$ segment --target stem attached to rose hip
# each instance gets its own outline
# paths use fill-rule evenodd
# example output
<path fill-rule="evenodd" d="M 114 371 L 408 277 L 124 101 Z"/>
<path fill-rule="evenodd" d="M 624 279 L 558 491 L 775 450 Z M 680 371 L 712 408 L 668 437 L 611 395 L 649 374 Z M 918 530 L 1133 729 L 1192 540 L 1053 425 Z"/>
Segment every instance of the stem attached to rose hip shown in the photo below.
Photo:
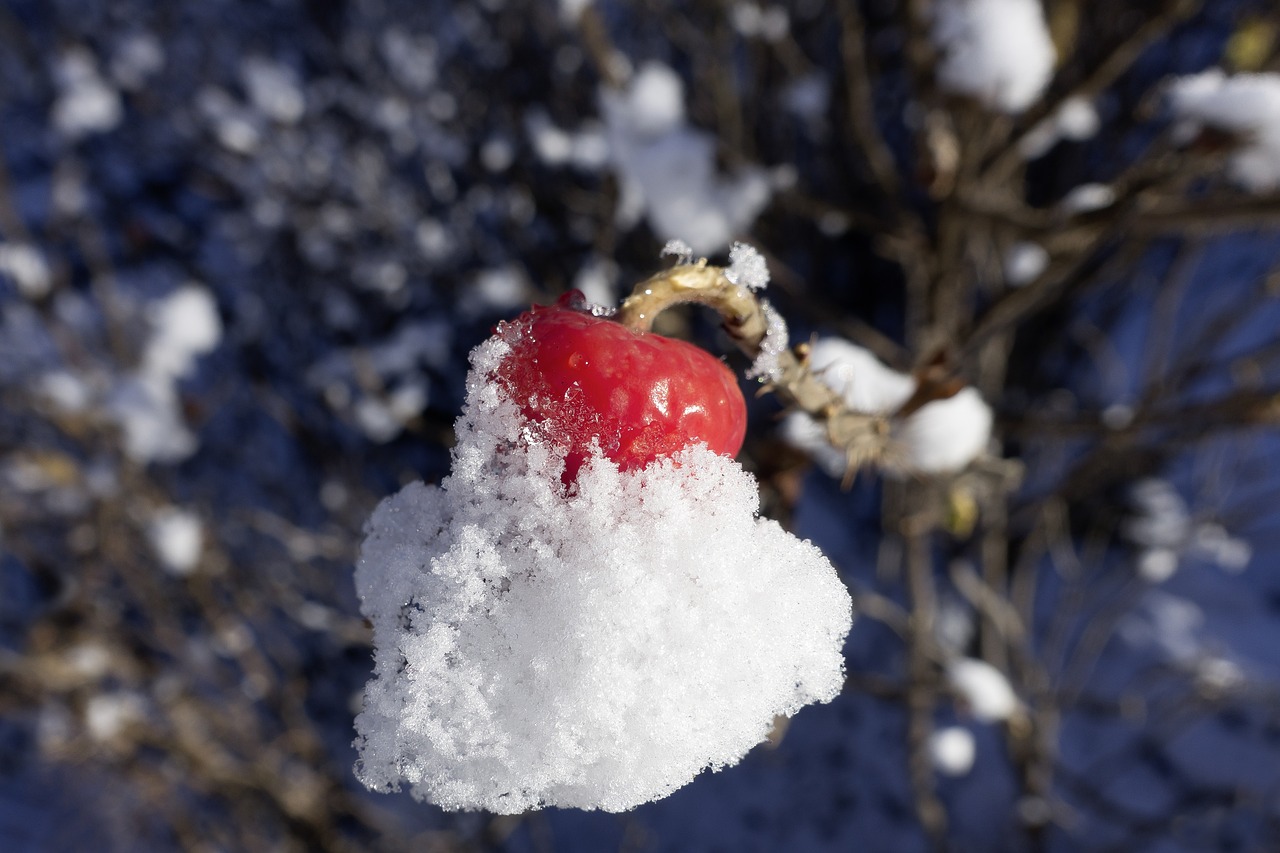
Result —
<path fill-rule="evenodd" d="M 639 283 L 614 317 L 617 321 L 636 331 L 649 332 L 658 313 L 676 304 L 695 303 L 710 307 L 721 316 L 724 330 L 748 358 L 759 358 L 770 325 L 762 303 L 751 290 L 731 281 L 723 268 L 710 265 L 703 259 L 693 263 L 680 264 Z M 889 422 L 885 417 L 852 411 L 840 395 L 823 382 L 809 367 L 807 343 L 778 353 L 776 367 L 761 390 L 774 392 L 784 404 L 804 412 L 824 426 L 831 444 L 845 454 L 849 479 L 866 463 L 889 463 Z"/>

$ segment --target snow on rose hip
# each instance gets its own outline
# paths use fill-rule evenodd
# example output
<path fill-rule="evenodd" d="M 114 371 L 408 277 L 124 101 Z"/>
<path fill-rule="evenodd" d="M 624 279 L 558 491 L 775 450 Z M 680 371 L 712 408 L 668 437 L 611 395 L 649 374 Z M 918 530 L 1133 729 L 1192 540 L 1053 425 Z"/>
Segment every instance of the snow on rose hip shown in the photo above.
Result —
<path fill-rule="evenodd" d="M 848 592 L 822 552 L 759 515 L 758 484 L 732 457 L 742 444 L 746 408 L 732 373 L 707 351 L 591 314 L 573 295 L 504 323 L 473 351 L 450 473 L 438 486 L 413 483 L 382 502 L 369 520 L 354 578 L 364 613 L 373 625 L 374 669 L 356 722 L 357 776 L 372 789 L 390 791 L 407 784 L 414 795 L 445 808 L 513 813 L 548 806 L 619 811 L 665 796 L 703 772 L 733 765 L 770 733 L 774 718 L 838 695 L 844 682 L 842 646 L 853 616 Z"/>
<path fill-rule="evenodd" d="M 565 482 L 571 482 L 588 456 L 593 439 L 605 455 L 623 470 L 634 470 L 701 441 L 715 452 L 732 457 L 741 449 L 746 427 L 746 405 L 733 373 L 717 358 L 692 344 L 651 333 L 635 331 L 588 311 L 581 294 L 574 290 L 550 306 L 535 306 L 516 320 L 500 324 L 495 334 L 512 347 L 494 376 L 541 438 L 551 442 L 566 453 Z"/>

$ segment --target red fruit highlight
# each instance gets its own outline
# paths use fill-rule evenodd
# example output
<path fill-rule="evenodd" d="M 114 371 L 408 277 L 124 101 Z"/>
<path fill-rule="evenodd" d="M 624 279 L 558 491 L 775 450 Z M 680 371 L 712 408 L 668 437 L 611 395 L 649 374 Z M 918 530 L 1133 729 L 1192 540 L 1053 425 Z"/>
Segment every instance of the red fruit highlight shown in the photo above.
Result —
<path fill-rule="evenodd" d="M 515 320 L 499 324 L 496 333 L 513 347 L 494 376 L 541 436 L 566 452 L 565 482 L 570 484 L 589 455 L 592 439 L 598 440 L 604 455 L 624 470 L 638 469 L 700 441 L 717 453 L 733 456 L 741 449 L 746 427 L 746 405 L 733 373 L 712 354 L 685 342 L 634 330 L 581 309 L 586 304 L 581 294 L 574 290 L 550 306 L 536 306 Z"/>

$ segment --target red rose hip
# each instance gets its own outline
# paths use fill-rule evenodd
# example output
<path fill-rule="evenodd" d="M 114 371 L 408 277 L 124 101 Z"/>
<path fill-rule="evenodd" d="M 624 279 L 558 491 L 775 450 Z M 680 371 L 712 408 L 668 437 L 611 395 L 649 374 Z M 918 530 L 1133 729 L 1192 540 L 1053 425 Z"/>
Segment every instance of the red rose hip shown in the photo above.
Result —
<path fill-rule="evenodd" d="M 566 452 L 565 482 L 570 484 L 589 455 L 592 439 L 597 440 L 604 455 L 624 470 L 636 469 L 701 441 L 717 453 L 733 456 L 741 449 L 746 427 L 746 405 L 733 373 L 718 359 L 696 346 L 648 332 L 638 332 L 579 308 L 586 301 L 574 290 L 550 306 L 536 306 L 515 320 L 499 324 L 496 334 L 512 346 L 493 377 L 519 406 L 538 436 Z"/>

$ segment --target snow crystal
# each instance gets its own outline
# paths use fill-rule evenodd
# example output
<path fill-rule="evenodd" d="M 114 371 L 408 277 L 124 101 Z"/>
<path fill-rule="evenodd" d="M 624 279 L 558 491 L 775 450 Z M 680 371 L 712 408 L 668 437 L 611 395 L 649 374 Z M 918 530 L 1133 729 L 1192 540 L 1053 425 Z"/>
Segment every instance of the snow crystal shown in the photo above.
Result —
<path fill-rule="evenodd" d="M 1039 0 L 940 0 L 934 6 L 933 39 L 942 54 L 938 67 L 939 84 L 946 90 L 974 97 L 991 107 L 1009 113 L 1021 113 L 1038 99 L 1052 77 L 1056 55 Z"/>
<path fill-rule="evenodd" d="M 778 379 L 781 369 L 779 358 L 789 345 L 789 332 L 785 321 L 767 300 L 762 299 L 759 304 L 766 319 L 766 334 L 760 346 L 760 352 L 746 372 L 746 378 L 767 381 Z"/>
<path fill-rule="evenodd" d="M 1024 286 L 1034 280 L 1047 268 L 1049 261 L 1049 254 L 1040 244 L 1021 241 L 1010 246 L 1004 257 L 1004 270 L 1006 282 L 1011 286 L 1016 287 Z"/>
<path fill-rule="evenodd" d="M 959 658 L 948 663 L 946 670 L 948 681 L 952 689 L 963 702 L 975 719 L 982 722 L 997 722 L 1009 719 L 1020 708 L 1020 703 L 1007 678 L 1000 670 L 985 661 L 969 658 Z"/>
<path fill-rule="evenodd" d="M 1254 192 L 1267 192 L 1280 188 L 1280 73 L 1269 73 L 1226 75 L 1216 67 L 1199 74 L 1177 78 L 1169 87 L 1170 106 L 1180 125 L 1181 136 L 1191 139 L 1205 126 L 1240 136 L 1242 145 L 1231 155 L 1227 172 L 1233 181 Z"/>
<path fill-rule="evenodd" d="M 920 473 L 946 473 L 962 469 L 985 451 L 990 440 L 993 418 L 992 411 L 974 388 L 965 388 L 952 397 L 928 403 L 907 417 L 892 424 L 892 439 L 903 457 L 906 469 Z M 842 396 L 851 410 L 865 414 L 889 415 L 906 403 L 916 389 L 916 380 L 911 376 L 892 370 L 866 350 L 840 338 L 827 337 L 813 343 L 809 360 L 811 369 L 830 388 Z M 783 437 L 814 455 L 816 461 L 835 476 L 842 474 L 845 466 L 844 456 L 828 446 L 824 430 L 804 413 L 792 413 L 784 424 Z"/>
<path fill-rule="evenodd" d="M 732 283 L 754 291 L 762 290 L 768 285 L 770 277 L 765 259 L 755 248 L 745 243 L 734 242 L 729 253 L 730 266 L 725 270 L 725 277 Z"/>
<path fill-rule="evenodd" d="M 677 264 L 687 264 L 692 262 L 693 254 L 692 248 L 685 242 L 679 239 L 669 239 L 660 253 L 660 257 L 673 256 L 677 259 Z"/>
<path fill-rule="evenodd" d="M 13 280 L 21 294 L 28 299 L 38 299 L 48 294 L 51 288 L 52 276 L 44 256 L 36 247 L 23 243 L 0 243 L 0 274 L 7 275 Z"/>
<path fill-rule="evenodd" d="M 709 255 L 727 246 L 735 233 L 746 229 L 768 202 L 772 191 L 766 171 L 750 167 L 727 179 L 715 171 L 715 137 L 686 125 L 683 84 L 674 70 L 654 61 L 641 67 L 624 92 L 603 91 L 601 97 L 612 160 L 621 186 L 618 219 L 626 228 L 644 215 L 655 233 L 663 240 L 681 237 L 699 254 Z"/>
<path fill-rule="evenodd" d="M 544 805 L 620 811 L 668 794 L 705 770 L 733 764 L 768 735 L 774 717 L 835 696 L 843 685 L 842 643 L 852 620 L 850 599 L 829 562 L 811 544 L 797 540 L 772 521 L 758 518 L 757 484 L 738 464 L 699 445 L 639 471 L 623 472 L 597 452 L 567 495 L 560 479 L 564 461 L 548 446 L 529 441 L 517 408 L 488 377 L 510 350 L 495 338 L 474 351 L 451 474 L 438 488 L 414 483 L 381 504 L 368 524 L 355 579 L 365 613 L 374 626 L 375 670 L 357 721 L 360 778 L 373 789 L 391 790 L 406 782 L 416 796 L 446 807 L 516 813 Z"/>
<path fill-rule="evenodd" d="M 940 773 L 950 776 L 963 776 L 971 770 L 976 756 L 976 746 L 972 732 L 962 726 L 952 726 L 936 730 L 930 738 L 928 748 L 933 765 Z"/>
<path fill-rule="evenodd" d="M 198 516 L 187 510 L 169 507 L 155 513 L 147 526 L 147 536 L 152 546 L 165 568 L 174 575 L 183 576 L 190 574 L 197 566 L 203 546 L 203 526 Z"/>

